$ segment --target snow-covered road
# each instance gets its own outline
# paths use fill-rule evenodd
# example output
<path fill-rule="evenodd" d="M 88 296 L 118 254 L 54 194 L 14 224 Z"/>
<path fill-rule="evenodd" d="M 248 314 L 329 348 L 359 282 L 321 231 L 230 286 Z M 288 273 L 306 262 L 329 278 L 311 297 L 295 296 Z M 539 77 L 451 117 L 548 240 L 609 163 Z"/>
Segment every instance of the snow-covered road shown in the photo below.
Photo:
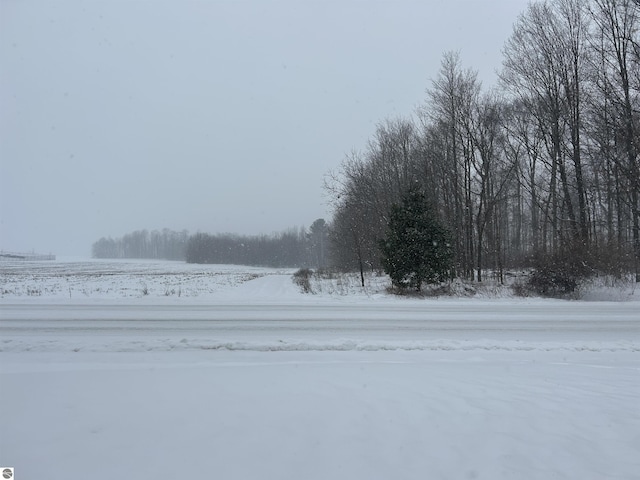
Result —
<path fill-rule="evenodd" d="M 264 350 L 295 349 L 356 349 L 360 346 L 387 348 L 472 348 L 530 348 L 539 343 L 595 349 L 640 349 L 640 316 L 635 303 L 605 303 L 530 301 L 526 302 L 410 301 L 403 305 L 396 303 L 353 303 L 214 305 L 141 305 L 137 304 L 81 305 L 43 304 L 39 305 L 3 304 L 0 326 L 0 350 L 11 351 L 45 349 L 49 351 L 75 349 L 108 351 L 182 348 L 236 348 Z"/>

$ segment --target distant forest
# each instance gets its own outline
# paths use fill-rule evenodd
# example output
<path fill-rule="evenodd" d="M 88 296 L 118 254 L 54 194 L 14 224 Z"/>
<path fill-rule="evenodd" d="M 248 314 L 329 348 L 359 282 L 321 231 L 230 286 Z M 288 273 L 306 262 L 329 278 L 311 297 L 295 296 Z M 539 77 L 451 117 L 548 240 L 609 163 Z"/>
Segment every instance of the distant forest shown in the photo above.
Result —
<path fill-rule="evenodd" d="M 146 230 L 140 230 L 129 233 L 120 238 L 101 238 L 92 245 L 92 254 L 93 258 L 130 259 L 151 259 L 184 260 L 189 233 L 185 230 L 179 232 L 166 229 L 161 231 L 155 230 L 150 232 Z"/>
<path fill-rule="evenodd" d="M 326 189 L 333 200 L 334 212 L 330 232 L 333 264 L 346 269 L 381 268 L 381 242 L 389 232 L 389 213 L 409 189 L 420 189 L 453 237 L 455 276 L 482 281 L 487 270 L 502 273 L 503 269 L 544 264 L 612 273 L 634 272 L 640 282 L 640 0 L 553 0 L 532 2 L 517 20 L 504 47 L 499 89 L 483 90 L 475 70 L 464 68 L 456 52 L 444 53 L 439 74 L 426 89 L 426 100 L 413 117 L 381 120 L 364 151 L 355 151 L 345 159 L 340 169 L 327 176 Z"/>
<path fill-rule="evenodd" d="M 190 236 L 187 231 L 178 232 L 167 229 L 160 231 L 139 230 L 116 239 L 102 238 L 92 245 L 92 254 L 93 258 L 109 258 L 120 259 L 129 258 L 179 260 L 191 263 L 232 264 L 277 267 L 307 267 L 320 268 L 328 265 L 328 227 L 324 219 L 317 219 L 308 230 L 304 228 L 293 228 L 283 232 L 269 235 L 246 236 L 234 234 L 217 234 L 197 233 Z"/>
<path fill-rule="evenodd" d="M 324 219 L 318 219 L 312 225 L 308 232 L 305 228 L 291 229 L 274 235 L 245 236 L 226 234 L 211 235 L 200 233 L 190 236 L 186 250 L 186 261 L 190 263 L 232 264 L 266 266 L 271 267 L 307 267 L 320 268 L 328 265 L 328 229 Z"/>

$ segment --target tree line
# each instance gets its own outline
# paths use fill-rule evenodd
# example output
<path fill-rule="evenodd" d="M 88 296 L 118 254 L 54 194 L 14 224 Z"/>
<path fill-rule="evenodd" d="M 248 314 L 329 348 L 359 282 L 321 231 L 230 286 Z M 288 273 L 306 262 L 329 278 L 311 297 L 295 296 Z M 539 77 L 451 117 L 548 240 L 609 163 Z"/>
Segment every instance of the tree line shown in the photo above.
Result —
<path fill-rule="evenodd" d="M 186 259 L 187 263 L 231 264 L 273 267 L 307 267 L 322 268 L 328 264 L 328 227 L 324 219 L 319 219 L 313 222 L 308 232 L 305 228 L 293 228 L 277 234 L 248 236 L 233 234 L 214 234 L 198 233 L 189 237 L 186 249 Z"/>
<path fill-rule="evenodd" d="M 634 272 L 640 282 L 640 36 L 640 0 L 553 0 L 532 2 L 518 18 L 503 50 L 503 66 L 498 89 L 484 91 L 475 70 L 463 67 L 457 52 L 444 53 L 439 73 L 427 89 L 425 102 L 411 118 L 388 119 L 380 122 L 364 150 L 348 154 L 339 171 L 328 174 L 325 184 L 335 207 L 330 232 L 333 264 L 346 269 L 382 268 L 381 242 L 388 234 L 391 211 L 409 190 L 421 190 L 437 217 L 451 233 L 454 274 L 481 282 L 489 269 L 501 275 L 505 267 L 530 266 L 542 262 L 574 262 L 611 273 Z"/>
<path fill-rule="evenodd" d="M 129 233 L 120 238 L 103 237 L 92 245 L 92 258 L 133 259 L 151 259 L 184 260 L 187 242 L 189 235 L 186 230 L 178 232 L 167 229 L 161 231 L 155 230 L 150 232 L 146 230 L 140 230 Z"/>
<path fill-rule="evenodd" d="M 197 233 L 190 236 L 186 230 L 178 232 L 167 229 L 160 231 L 137 230 L 120 238 L 101 238 L 92 245 L 92 257 L 97 258 L 125 259 L 129 258 L 179 260 L 191 263 L 231 264 L 279 267 L 305 267 L 322 268 L 328 265 L 328 226 L 324 219 L 316 219 L 308 230 L 304 228 L 293 228 L 283 232 L 270 235 L 245 236 L 234 234 L 217 234 Z"/>

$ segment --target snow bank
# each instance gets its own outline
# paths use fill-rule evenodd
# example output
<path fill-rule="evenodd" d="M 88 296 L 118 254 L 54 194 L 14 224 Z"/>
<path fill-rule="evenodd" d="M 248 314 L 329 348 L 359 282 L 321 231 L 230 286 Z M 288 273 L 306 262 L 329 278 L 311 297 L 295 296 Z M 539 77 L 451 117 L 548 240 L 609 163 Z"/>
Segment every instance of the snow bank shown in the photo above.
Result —
<path fill-rule="evenodd" d="M 640 352 L 640 341 L 628 341 L 554 342 L 498 341 L 492 340 L 476 341 L 439 340 L 429 342 L 407 341 L 391 341 L 379 342 L 338 339 L 331 341 L 290 341 L 282 340 L 251 342 L 239 341 L 218 341 L 204 338 L 185 338 L 178 340 L 163 338 L 157 339 L 115 340 L 108 343 L 98 337 L 94 339 L 77 341 L 70 339 L 63 342 L 47 339 L 7 339 L 0 341 L 0 352 L 12 353 L 29 352 L 162 352 L 200 350 L 242 351 L 265 352 L 296 352 L 401 351 L 488 351 L 523 352 Z"/>

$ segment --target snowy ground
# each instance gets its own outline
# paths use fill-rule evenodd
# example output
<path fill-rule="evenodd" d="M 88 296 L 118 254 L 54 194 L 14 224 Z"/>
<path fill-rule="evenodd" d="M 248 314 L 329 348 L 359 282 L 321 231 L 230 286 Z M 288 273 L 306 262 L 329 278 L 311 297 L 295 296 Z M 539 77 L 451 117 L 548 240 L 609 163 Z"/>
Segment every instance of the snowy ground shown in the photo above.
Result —
<path fill-rule="evenodd" d="M 352 285 L 326 285 L 318 295 L 303 295 L 291 280 L 291 271 L 217 266 L 196 266 L 170 262 L 64 262 L 0 265 L 0 465 L 16 467 L 16 478 L 114 479 L 197 478 L 385 479 L 392 478 L 473 479 L 636 479 L 640 468 L 640 303 L 635 295 L 625 295 L 626 302 L 540 300 L 511 298 L 415 299 L 388 297 L 376 278 L 361 292 Z"/>

